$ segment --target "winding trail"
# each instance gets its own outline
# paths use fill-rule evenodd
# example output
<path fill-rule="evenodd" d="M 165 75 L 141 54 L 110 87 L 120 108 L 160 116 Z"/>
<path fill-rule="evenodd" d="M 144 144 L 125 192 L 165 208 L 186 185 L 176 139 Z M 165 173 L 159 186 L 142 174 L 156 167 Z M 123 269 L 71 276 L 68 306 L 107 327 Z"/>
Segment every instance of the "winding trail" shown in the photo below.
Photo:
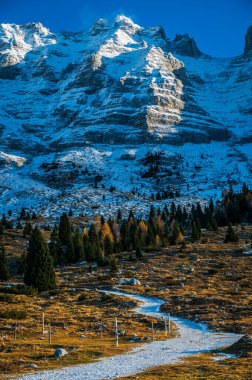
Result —
<path fill-rule="evenodd" d="M 148 368 L 160 365 L 176 363 L 184 357 L 193 355 L 230 345 L 239 339 L 243 335 L 228 333 L 217 333 L 210 331 L 203 325 L 180 318 L 172 317 L 171 319 L 177 326 L 179 330 L 179 336 L 168 340 L 147 343 L 135 348 L 128 353 L 123 354 L 107 358 L 103 358 L 96 362 L 88 364 L 79 365 L 58 370 L 46 371 L 34 374 L 22 376 L 20 380 L 91 380 L 114 379 L 135 374 L 147 370 Z M 105 291 L 108 293 L 122 296 L 130 298 L 141 303 L 135 310 L 137 313 L 160 318 L 167 317 L 167 313 L 160 312 L 160 307 L 164 302 L 157 299 L 116 291 Z"/>

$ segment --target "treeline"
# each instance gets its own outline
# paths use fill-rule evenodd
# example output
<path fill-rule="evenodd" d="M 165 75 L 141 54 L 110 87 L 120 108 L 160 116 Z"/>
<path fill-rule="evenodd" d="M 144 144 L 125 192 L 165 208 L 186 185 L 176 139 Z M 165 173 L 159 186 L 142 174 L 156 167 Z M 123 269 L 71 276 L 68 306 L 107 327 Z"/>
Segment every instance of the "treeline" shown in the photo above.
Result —
<path fill-rule="evenodd" d="M 235 192 L 231 186 L 230 189 L 223 192 L 222 202 L 219 205 L 219 201 L 217 204 L 216 211 L 216 218 L 219 226 L 224 226 L 230 223 L 233 224 L 246 223 L 252 223 L 252 190 L 248 188 L 248 186 L 244 183 L 240 192 Z"/>
<path fill-rule="evenodd" d="M 116 218 L 105 220 L 103 216 L 96 218 L 94 223 L 83 228 L 73 226 L 70 220 L 72 213 L 64 213 L 60 218 L 59 225 L 55 225 L 50 236 L 49 251 L 55 265 L 61 265 L 80 262 L 80 261 L 95 262 L 100 266 L 108 264 L 110 255 L 124 251 L 136 251 L 139 256 L 144 248 L 155 248 L 182 243 L 185 239 L 194 242 L 201 238 L 202 229 L 216 231 L 218 227 L 229 226 L 225 241 L 237 241 L 237 237 L 232 229 L 231 224 L 251 221 L 252 199 L 252 194 L 244 184 L 242 190 L 236 194 L 231 188 L 223 193 L 223 199 L 215 204 L 211 198 L 209 204 L 203 208 L 199 203 L 192 205 L 190 211 L 172 202 L 170 208 L 166 204 L 163 209 L 151 207 L 148 217 L 144 219 L 138 218 L 131 209 L 127 218 L 123 218 L 121 210 L 118 210 Z"/>
<path fill-rule="evenodd" d="M 238 238 L 233 229 L 232 224 L 252 222 L 252 193 L 245 183 L 240 191 L 235 193 L 232 188 L 224 192 L 222 200 L 214 204 L 212 198 L 208 205 L 203 208 L 200 204 L 192 205 L 190 210 L 172 202 L 169 208 L 166 204 L 162 209 L 151 206 L 148 216 L 144 219 L 138 217 L 130 210 L 128 217 L 124 218 L 119 208 L 116 217 L 105 220 L 103 216 L 98 216 L 92 224 L 85 227 L 74 226 L 72 222 L 72 211 L 62 214 L 58 223 L 50 233 L 50 238 L 47 243 L 38 227 L 33 228 L 31 221 L 36 219 L 36 215 L 29 215 L 22 209 L 18 222 L 24 221 L 23 234 L 30 237 L 28 250 L 25 260 L 25 284 L 33 286 L 40 290 L 51 289 L 55 288 L 55 281 L 54 266 L 75 263 L 83 261 L 95 262 L 100 266 L 108 265 L 115 266 L 114 254 L 125 251 L 129 252 L 134 251 L 138 257 L 142 256 L 142 251 L 147 248 L 154 249 L 170 245 L 183 244 L 184 240 L 195 242 L 201 238 L 202 229 L 216 231 L 219 227 L 228 226 L 225 242 L 237 242 Z M 6 260 L 4 247 L 0 249 L 0 274 L 5 273 L 2 277 L 6 277 Z M 11 224 L 4 215 L 0 224 L 0 236 L 4 234 L 4 229 Z"/>

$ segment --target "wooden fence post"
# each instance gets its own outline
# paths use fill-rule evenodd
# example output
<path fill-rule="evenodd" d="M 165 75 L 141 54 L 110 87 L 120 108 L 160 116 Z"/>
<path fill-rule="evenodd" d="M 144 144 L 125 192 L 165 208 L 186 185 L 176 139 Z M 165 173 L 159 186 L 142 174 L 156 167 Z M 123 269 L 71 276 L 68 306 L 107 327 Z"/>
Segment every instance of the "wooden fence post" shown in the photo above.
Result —
<path fill-rule="evenodd" d="M 118 342 L 119 344 L 118 339 L 118 334 L 117 321 L 117 317 L 115 317 L 114 321 L 114 325 L 115 339 L 116 347 L 118 347 Z"/>
<path fill-rule="evenodd" d="M 45 332 L 45 322 L 44 313 L 42 313 L 42 334 L 46 333 Z"/>
<path fill-rule="evenodd" d="M 14 339 L 16 342 L 17 336 L 17 322 L 15 323 L 14 332 Z"/>
<path fill-rule="evenodd" d="M 49 324 L 48 327 L 49 341 L 49 345 L 51 345 L 51 337 L 52 339 L 51 334 L 52 336 L 51 331 L 51 324 Z"/>

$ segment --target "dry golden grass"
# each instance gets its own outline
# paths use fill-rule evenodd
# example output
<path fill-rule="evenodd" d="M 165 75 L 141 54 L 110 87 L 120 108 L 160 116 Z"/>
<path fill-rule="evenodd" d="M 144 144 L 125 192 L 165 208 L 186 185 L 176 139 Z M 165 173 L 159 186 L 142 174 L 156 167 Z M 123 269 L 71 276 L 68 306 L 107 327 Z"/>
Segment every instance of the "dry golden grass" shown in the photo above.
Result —
<path fill-rule="evenodd" d="M 203 354 L 201 355 L 189 358 L 178 364 L 154 368 L 144 373 L 124 378 L 126 380 L 178 380 L 220 380 L 250 380 L 252 377 L 252 373 L 251 358 L 235 359 L 228 359 L 217 361 L 213 361 L 214 356 L 207 354 Z"/>
<path fill-rule="evenodd" d="M 129 254 L 118 255 L 122 272 L 116 277 L 111 277 L 108 268 L 94 268 L 90 274 L 89 266 L 79 266 L 63 267 L 57 270 L 58 291 L 50 294 L 32 295 L 13 295 L 14 303 L 8 303 L 0 300 L 1 311 L 12 310 L 27 311 L 27 317 L 18 323 L 17 341 L 13 339 L 15 319 L 1 319 L 0 363 L 0 376 L 33 371 L 26 368 L 29 363 L 37 364 L 40 370 L 65 366 L 93 361 L 102 356 L 113 355 L 129 350 L 138 343 L 130 343 L 128 339 L 135 332 L 140 338 L 151 337 L 151 319 L 136 315 L 132 310 L 134 303 L 121 297 L 103 298 L 96 288 L 108 288 L 119 283 L 119 278 L 135 276 L 142 282 L 140 286 L 123 286 L 123 290 L 158 297 L 168 301 L 163 308 L 176 315 L 207 323 L 211 328 L 242 333 L 251 333 L 251 303 L 252 299 L 251 284 L 251 257 L 242 253 L 242 248 L 252 237 L 252 227 L 247 226 L 243 229 L 239 228 L 240 242 L 236 244 L 223 244 L 226 229 L 219 229 L 217 234 L 205 231 L 200 242 L 181 248 L 180 246 L 170 247 L 146 254 L 142 260 L 132 261 Z M 147 373 L 130 378 L 147 379 L 249 379 L 248 374 L 251 369 L 248 359 L 236 359 L 223 362 L 213 362 L 208 354 L 189 359 L 184 363 L 152 370 Z M 4 236 L 8 256 L 14 269 L 18 258 L 26 248 L 27 242 L 19 233 L 13 231 Z M 127 337 L 120 337 L 120 347 L 115 347 L 113 332 L 113 319 L 118 316 L 119 328 L 126 329 Z M 41 321 L 43 311 L 47 321 L 52 324 L 53 334 L 51 347 L 48 341 L 48 335 L 41 335 Z M 53 353 L 56 347 L 65 347 L 70 354 L 58 361 L 53 358 Z M 156 330 L 160 330 L 155 339 L 164 339 L 163 325 L 154 320 Z M 101 337 L 98 327 L 101 320 L 106 328 Z M 82 302 L 78 302 L 78 296 L 83 293 L 88 297 Z M 23 278 L 16 276 L 10 282 L 20 282 Z M 87 292 L 84 288 L 94 289 Z"/>
<path fill-rule="evenodd" d="M 24 311 L 27 315 L 21 320 L 1 318 L 0 341 L 0 376 L 6 374 L 25 373 L 35 370 L 27 368 L 29 364 L 36 364 L 39 370 L 49 369 L 90 362 L 104 356 L 116 355 L 129 350 L 144 341 L 151 340 L 151 320 L 155 326 L 155 340 L 165 339 L 164 326 L 157 320 L 140 316 L 130 310 L 137 305 L 133 302 L 120 297 L 106 296 L 96 291 L 82 291 L 63 287 L 59 291 L 30 296 L 22 295 L 11 295 L 12 302 L 0 302 L 2 313 Z M 116 315 L 118 319 L 118 328 L 126 331 L 126 336 L 119 336 L 119 348 L 115 344 L 113 323 Z M 46 324 L 50 323 L 52 328 L 52 341 L 50 345 L 48 333 L 42 335 L 42 312 L 44 313 Z M 65 348 L 70 354 L 57 361 L 53 355 L 54 351 L 59 347 Z M 142 340 L 134 343 L 129 340 L 134 333 Z M 101 332 L 99 325 L 102 321 L 104 327 Z M 17 325 L 16 338 L 14 330 Z M 78 300 L 82 295 L 82 301 Z"/>

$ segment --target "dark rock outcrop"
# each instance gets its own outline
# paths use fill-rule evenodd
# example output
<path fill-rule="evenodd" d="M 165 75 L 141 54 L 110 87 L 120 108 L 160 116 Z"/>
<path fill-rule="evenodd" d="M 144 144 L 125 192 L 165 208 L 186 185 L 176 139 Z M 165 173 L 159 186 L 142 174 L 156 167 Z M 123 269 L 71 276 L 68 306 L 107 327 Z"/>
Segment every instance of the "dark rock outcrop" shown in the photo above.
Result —
<path fill-rule="evenodd" d="M 246 54 L 252 52 L 252 25 L 248 28 L 245 38 L 245 42 L 244 53 Z"/>
<path fill-rule="evenodd" d="M 249 335 L 245 335 L 241 338 L 235 343 L 226 349 L 225 348 L 225 352 L 229 353 L 234 354 L 240 357 L 245 357 L 249 356 L 249 353 L 252 353 L 252 339 Z"/>
<path fill-rule="evenodd" d="M 194 39 L 192 38 L 187 34 L 177 34 L 174 40 L 173 41 L 173 46 L 176 53 L 186 56 L 194 57 L 198 57 L 202 55 L 202 54 L 197 45 Z"/>

